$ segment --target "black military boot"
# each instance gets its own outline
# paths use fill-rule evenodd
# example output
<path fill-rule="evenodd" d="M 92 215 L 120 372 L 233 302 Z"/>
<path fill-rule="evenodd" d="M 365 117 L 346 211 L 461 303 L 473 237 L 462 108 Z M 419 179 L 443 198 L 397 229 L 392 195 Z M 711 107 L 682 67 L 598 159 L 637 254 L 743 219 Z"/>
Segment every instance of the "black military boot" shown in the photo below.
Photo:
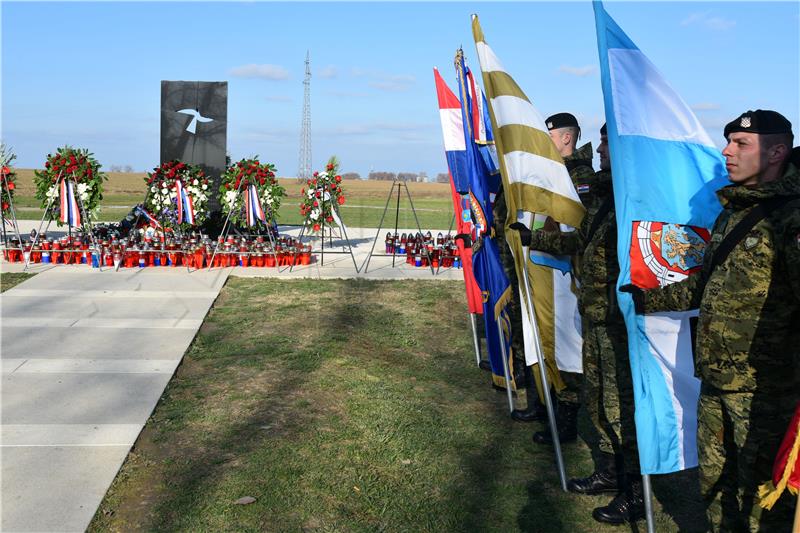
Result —
<path fill-rule="evenodd" d="M 603 453 L 598 464 L 598 470 L 589 476 L 584 478 L 573 478 L 568 481 L 567 487 L 570 492 L 587 495 L 593 495 L 605 493 L 614 493 L 619 492 L 621 485 L 619 477 L 616 458 L 611 454 Z"/>
<path fill-rule="evenodd" d="M 479 366 L 480 369 L 488 371 L 491 371 L 491 365 L 489 361 L 487 360 L 481 360 L 478 366 Z"/>
<path fill-rule="evenodd" d="M 565 402 L 557 402 L 556 420 L 559 434 L 559 441 L 561 444 L 577 441 L 577 423 L 578 405 Z M 549 426 L 543 431 L 534 433 L 533 437 L 533 441 L 538 444 L 544 444 L 553 445 L 553 440 Z"/>
<path fill-rule="evenodd" d="M 545 405 L 540 400 L 535 385 L 528 372 L 526 376 L 527 381 L 526 396 L 528 407 L 526 410 L 514 410 L 511 414 L 512 419 L 519 422 L 540 422 L 548 419 Z"/>
<path fill-rule="evenodd" d="M 628 522 L 633 522 L 645 517 L 645 511 L 642 484 L 635 474 L 626 476 L 629 479 L 637 479 L 628 483 L 626 490 L 621 492 L 606 506 L 594 509 L 592 515 L 594 519 L 600 522 L 619 525 Z"/>

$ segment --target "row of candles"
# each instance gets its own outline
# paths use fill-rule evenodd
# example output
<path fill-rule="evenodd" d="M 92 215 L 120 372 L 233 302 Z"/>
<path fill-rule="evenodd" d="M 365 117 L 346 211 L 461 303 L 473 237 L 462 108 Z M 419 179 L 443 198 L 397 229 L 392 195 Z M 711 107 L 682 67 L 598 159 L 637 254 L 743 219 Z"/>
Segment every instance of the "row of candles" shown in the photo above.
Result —
<path fill-rule="evenodd" d="M 452 235 L 443 236 L 441 232 L 434 238 L 429 230 L 424 236 L 421 232 L 402 234 L 387 232 L 385 239 L 385 254 L 390 255 L 406 255 L 406 264 L 418 267 L 448 268 L 452 267 L 461 268 L 461 262 L 460 251 Z"/>
<path fill-rule="evenodd" d="M 49 263 L 54 264 L 85 264 L 93 266 L 138 268 L 163 266 L 196 268 L 237 266 L 252 267 L 273 267 L 312 264 L 311 247 L 292 237 L 280 236 L 275 240 L 275 246 L 262 236 L 253 238 L 228 236 L 227 240 L 221 237 L 215 242 L 206 237 L 195 234 L 190 236 L 161 238 L 148 235 L 141 240 L 111 239 L 95 241 L 96 248 L 87 237 L 63 237 L 59 239 L 48 238 L 44 234 L 34 243 L 12 239 L 3 251 L 3 258 L 9 262 Z"/>

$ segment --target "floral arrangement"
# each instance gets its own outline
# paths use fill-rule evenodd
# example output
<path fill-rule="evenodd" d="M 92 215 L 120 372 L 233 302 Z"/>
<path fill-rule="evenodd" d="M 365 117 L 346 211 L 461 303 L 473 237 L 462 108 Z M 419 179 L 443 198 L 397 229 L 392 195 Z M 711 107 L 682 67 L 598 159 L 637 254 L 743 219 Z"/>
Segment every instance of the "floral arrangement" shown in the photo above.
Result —
<path fill-rule="evenodd" d="M 2 207 L 2 215 L 5 216 L 6 212 L 10 210 L 11 202 L 13 198 L 16 185 L 15 182 L 16 175 L 10 165 L 16 159 L 16 155 L 9 149 L 4 144 L 0 144 L 0 172 L 3 176 L 0 176 L 0 203 Z"/>
<path fill-rule="evenodd" d="M 226 216 L 230 213 L 230 221 L 239 226 L 245 226 L 247 222 L 246 208 L 244 200 L 246 191 L 251 185 L 255 186 L 257 196 L 266 217 L 267 223 L 271 224 L 277 217 L 277 213 L 285 192 L 284 188 L 279 185 L 275 177 L 275 166 L 268 163 L 261 163 L 256 155 L 250 159 L 243 159 L 230 166 L 221 177 L 220 194 L 220 202 L 223 211 Z"/>
<path fill-rule="evenodd" d="M 208 195 L 209 181 L 202 170 L 197 166 L 191 165 L 177 160 L 173 160 L 154 168 L 145 178 L 149 192 L 144 207 L 163 225 L 170 228 L 187 229 L 204 223 L 208 217 Z M 178 181 L 190 200 L 194 215 L 194 223 L 187 222 L 185 213 L 179 217 L 178 191 L 179 187 Z"/>
<path fill-rule="evenodd" d="M 311 227 L 313 232 L 319 232 L 323 221 L 328 225 L 334 222 L 334 210 L 345 203 L 345 196 L 341 185 L 342 179 L 338 172 L 339 162 L 334 155 L 329 160 L 326 166 L 326 170 L 322 172 L 314 172 L 312 178 L 307 180 L 308 189 L 301 189 L 302 200 L 300 204 L 300 212 L 305 221 L 303 225 Z"/>
<path fill-rule="evenodd" d="M 45 209 L 50 202 L 51 208 L 47 214 L 50 220 L 56 220 L 61 225 L 60 217 L 59 186 L 60 178 L 66 178 L 75 184 L 77 201 L 90 220 L 97 220 L 99 212 L 99 204 L 103 197 L 103 182 L 109 178 L 99 170 L 101 166 L 86 149 L 77 149 L 67 146 L 56 149 L 56 153 L 47 155 L 44 170 L 35 171 L 36 196 L 41 202 L 41 207 Z"/>

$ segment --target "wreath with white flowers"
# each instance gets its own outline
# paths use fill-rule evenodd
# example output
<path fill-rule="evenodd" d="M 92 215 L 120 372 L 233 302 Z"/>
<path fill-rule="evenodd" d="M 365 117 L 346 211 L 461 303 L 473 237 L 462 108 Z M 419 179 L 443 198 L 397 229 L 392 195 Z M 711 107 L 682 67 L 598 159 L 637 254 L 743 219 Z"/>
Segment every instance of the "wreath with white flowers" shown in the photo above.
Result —
<path fill-rule="evenodd" d="M 312 178 L 307 180 L 308 189 L 301 189 L 302 200 L 300 204 L 300 212 L 304 219 L 304 225 L 311 228 L 312 232 L 319 232 L 323 222 L 327 225 L 334 223 L 334 205 L 337 208 L 345 203 L 345 195 L 341 185 L 342 179 L 338 172 L 339 162 L 334 155 L 329 160 L 326 166 L 326 170 L 322 172 L 314 172 Z"/>
<path fill-rule="evenodd" d="M 86 149 L 77 149 L 66 146 L 57 149 L 56 154 L 48 154 L 44 170 L 34 172 L 35 176 L 36 196 L 41 202 L 41 207 L 46 208 L 49 203 L 51 207 L 46 216 L 50 220 L 56 220 L 58 225 L 62 225 L 60 218 L 59 185 L 61 177 L 69 180 L 75 184 L 76 191 L 76 198 L 90 220 L 97 220 L 99 212 L 99 204 L 103 197 L 103 182 L 109 178 L 99 170 L 101 166 Z"/>
<path fill-rule="evenodd" d="M 154 168 L 145 178 L 149 192 L 144 207 L 163 225 L 170 228 L 185 230 L 204 223 L 209 216 L 208 205 L 208 195 L 209 181 L 202 170 L 198 166 L 192 165 L 177 160 L 173 160 Z M 180 181 L 187 195 L 191 200 L 195 216 L 194 225 L 186 222 L 179 223 L 177 181 Z"/>
<path fill-rule="evenodd" d="M 16 175 L 11 166 L 12 162 L 16 159 L 16 155 L 9 149 L 4 144 L 0 144 L 0 200 L 2 215 L 5 216 L 10 209 L 16 186 Z"/>
<path fill-rule="evenodd" d="M 246 191 L 251 185 L 255 187 L 257 196 L 264 212 L 268 226 L 274 222 L 286 189 L 279 185 L 275 176 L 275 165 L 268 163 L 261 163 L 256 155 L 255 157 L 248 159 L 243 159 L 230 166 L 221 177 L 220 194 L 220 202 L 223 212 L 226 216 L 230 213 L 230 221 L 240 227 L 247 225 L 246 206 L 244 200 Z"/>

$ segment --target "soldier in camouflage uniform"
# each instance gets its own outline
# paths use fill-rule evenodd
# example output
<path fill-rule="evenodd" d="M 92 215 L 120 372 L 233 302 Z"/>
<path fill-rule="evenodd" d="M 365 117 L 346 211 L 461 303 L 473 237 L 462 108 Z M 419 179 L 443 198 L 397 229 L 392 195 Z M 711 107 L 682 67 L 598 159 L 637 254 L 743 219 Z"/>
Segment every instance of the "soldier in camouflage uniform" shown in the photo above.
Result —
<path fill-rule="evenodd" d="M 588 205 L 592 202 L 591 187 L 590 183 L 595 175 L 592 166 L 592 143 L 586 143 L 581 148 L 575 149 L 580 136 L 580 127 L 576 118 L 571 113 L 559 113 L 549 117 L 545 120 L 550 136 L 563 159 L 575 187 L 583 204 Z M 577 440 L 577 415 L 580 403 L 580 396 L 583 383 L 582 373 L 562 371 L 559 372 L 566 387 L 557 393 L 557 423 L 560 443 L 571 442 Z M 553 444 L 550 430 L 547 426 L 545 430 L 533 433 L 533 441 L 540 444 Z M 579 265 L 577 253 L 573 258 L 573 276 L 577 276 Z"/>
<path fill-rule="evenodd" d="M 701 490 L 708 506 L 707 511 L 711 531 L 789 531 L 792 520 L 792 500 L 785 495 L 771 511 L 761 511 L 756 494 L 758 485 L 770 479 L 775 456 L 800 395 L 800 202 L 800 171 L 789 159 L 793 138 L 789 121 L 774 111 L 746 112 L 724 128 L 728 144 L 724 151 L 731 184 L 717 192 L 724 209 L 714 224 L 711 241 L 705 253 L 702 274 L 663 288 L 645 291 L 627 285 L 626 291 L 633 293 L 637 312 L 700 309 L 695 341 L 695 372 L 702 381 L 698 412 L 698 447 Z M 740 238 L 724 239 L 758 204 L 764 208 L 765 215 Z M 730 249 L 728 258 L 712 267 L 712 258 L 723 247 Z"/>
<path fill-rule="evenodd" d="M 590 193 L 585 204 L 587 212 L 579 231 L 565 233 L 539 230 L 529 234 L 531 248 L 554 254 L 578 254 L 580 266 L 580 287 L 577 303 L 582 316 L 584 397 L 586 409 L 599 434 L 599 459 L 596 472 L 585 478 L 571 479 L 568 484 L 569 491 L 585 494 L 617 493 L 609 505 L 594 509 L 593 516 L 596 520 L 611 523 L 633 521 L 643 516 L 644 510 L 635 432 L 633 388 L 627 344 L 627 334 L 623 318 L 617 305 L 615 290 L 618 274 L 616 217 L 613 206 L 613 193 L 605 125 L 601 130 L 601 143 L 597 150 L 601 157 L 601 168 L 588 183 Z M 523 242 L 529 237 L 521 231 Z"/>

